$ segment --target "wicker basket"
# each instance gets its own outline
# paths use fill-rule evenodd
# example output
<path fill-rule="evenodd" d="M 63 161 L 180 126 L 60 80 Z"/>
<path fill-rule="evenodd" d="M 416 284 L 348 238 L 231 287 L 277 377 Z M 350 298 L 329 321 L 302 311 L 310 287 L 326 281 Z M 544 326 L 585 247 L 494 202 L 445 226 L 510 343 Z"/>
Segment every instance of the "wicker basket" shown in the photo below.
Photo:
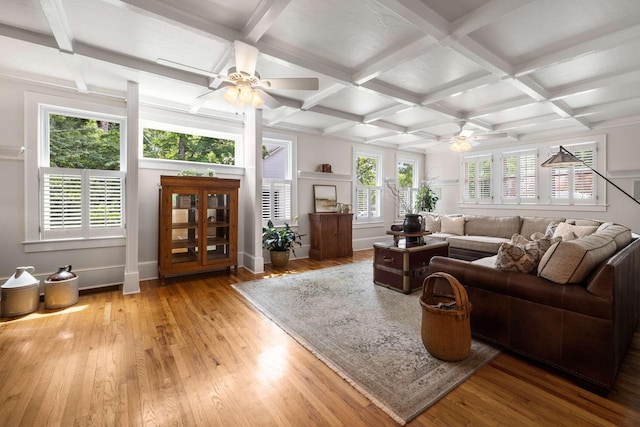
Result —
<path fill-rule="evenodd" d="M 471 347 L 470 316 L 471 306 L 465 289 L 455 277 L 443 272 L 436 272 L 427 277 L 423 283 L 423 293 L 420 299 L 422 310 L 422 324 L 421 333 L 423 342 L 428 352 L 435 357 L 447 361 L 458 361 L 464 359 L 469 355 Z M 440 294 L 434 293 L 435 284 L 447 280 L 454 294 Z M 451 306 L 455 301 L 455 308 L 440 308 L 443 304 Z"/>

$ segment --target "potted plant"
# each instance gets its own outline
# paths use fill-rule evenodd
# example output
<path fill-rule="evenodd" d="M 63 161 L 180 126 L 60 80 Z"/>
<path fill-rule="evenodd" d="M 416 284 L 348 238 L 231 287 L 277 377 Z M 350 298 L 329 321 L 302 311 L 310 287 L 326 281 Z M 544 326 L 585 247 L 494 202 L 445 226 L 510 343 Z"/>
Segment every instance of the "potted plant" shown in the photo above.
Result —
<path fill-rule="evenodd" d="M 288 262 L 290 252 L 293 252 L 295 257 L 294 245 L 302 246 L 301 239 L 304 235 L 292 230 L 289 225 L 285 223 L 283 227 L 274 227 L 272 220 L 268 220 L 267 227 L 263 227 L 262 240 L 263 248 L 270 250 L 270 258 L 273 267 L 284 267 Z"/>
<path fill-rule="evenodd" d="M 415 210 L 418 212 L 424 211 L 431 212 L 435 209 L 436 203 L 439 199 L 435 193 L 428 184 L 423 184 L 418 190 L 415 201 Z"/>

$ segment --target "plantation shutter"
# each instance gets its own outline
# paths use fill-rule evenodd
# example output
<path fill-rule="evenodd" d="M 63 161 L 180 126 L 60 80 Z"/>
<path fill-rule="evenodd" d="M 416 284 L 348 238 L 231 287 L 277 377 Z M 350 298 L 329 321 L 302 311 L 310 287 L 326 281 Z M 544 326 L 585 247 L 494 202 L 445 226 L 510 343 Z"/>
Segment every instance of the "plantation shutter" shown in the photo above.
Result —
<path fill-rule="evenodd" d="M 409 188 L 400 188 L 399 190 L 401 202 L 399 208 L 399 213 L 400 217 L 403 217 L 408 213 L 404 206 L 408 206 L 410 207 L 412 206 L 411 189 Z"/>
<path fill-rule="evenodd" d="M 566 204 L 595 204 L 597 200 L 595 176 L 594 172 L 588 167 L 584 165 L 569 166 L 571 167 L 552 168 L 551 173 L 551 196 L 552 202 Z M 568 150 L 573 153 L 576 157 L 592 167 L 596 164 L 596 147 L 595 143 L 589 143 L 572 146 L 567 146 Z M 559 147 L 554 147 L 556 152 Z"/>
<path fill-rule="evenodd" d="M 292 185 L 290 180 L 282 180 L 264 179 L 262 193 L 262 219 L 265 221 L 272 220 L 275 225 L 281 225 L 292 220 L 291 204 L 291 191 Z"/>
<path fill-rule="evenodd" d="M 486 201 L 491 200 L 491 158 L 485 158 L 479 160 L 478 169 L 478 188 L 477 192 L 479 201 Z"/>
<path fill-rule="evenodd" d="M 518 155 L 514 153 L 503 155 L 502 162 L 502 199 L 509 201 L 517 200 L 518 191 L 517 168 Z"/>
<path fill-rule="evenodd" d="M 124 171 L 86 170 L 42 167 L 40 171 L 41 185 L 41 203 L 42 209 L 41 230 L 42 238 L 47 239 L 72 238 L 87 238 L 108 235 L 124 235 Z"/>
<path fill-rule="evenodd" d="M 521 201 L 532 201 L 536 199 L 537 195 L 537 190 L 536 186 L 537 180 L 536 176 L 537 166 L 537 156 L 535 151 L 530 151 L 526 152 L 519 153 L 519 174 L 520 178 L 519 185 L 519 196 Z"/>
<path fill-rule="evenodd" d="M 475 199 L 476 197 L 476 162 L 473 158 L 472 160 L 466 160 L 464 163 L 464 198 L 468 200 Z"/>
<path fill-rule="evenodd" d="M 585 200 L 595 200 L 594 175 L 593 171 L 585 165 L 577 165 L 573 167 L 574 175 L 574 199 Z M 594 163 L 594 150 L 590 148 L 575 150 L 575 156 L 581 160 L 589 166 L 593 167 Z"/>

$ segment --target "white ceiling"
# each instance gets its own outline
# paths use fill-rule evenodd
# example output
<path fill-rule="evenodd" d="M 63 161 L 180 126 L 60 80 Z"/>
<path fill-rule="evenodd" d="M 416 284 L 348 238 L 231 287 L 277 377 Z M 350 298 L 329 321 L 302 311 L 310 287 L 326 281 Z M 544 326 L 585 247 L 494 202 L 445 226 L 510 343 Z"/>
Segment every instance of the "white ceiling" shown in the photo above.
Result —
<path fill-rule="evenodd" d="M 156 63 L 161 58 L 222 74 L 234 63 L 233 40 L 242 40 L 259 48 L 258 70 L 262 77 L 319 77 L 319 91 L 269 91 L 283 106 L 263 112 L 267 126 L 413 150 L 440 150 L 457 130 L 461 119 L 478 135 L 503 134 L 500 138 L 482 139 L 482 144 L 517 144 L 532 139 L 640 122 L 640 0 L 625 0 L 173 0 L 0 0 L 0 75 L 73 87 L 80 91 L 123 96 L 127 79 L 139 82 L 142 101 L 205 114 L 232 115 L 236 110 L 218 97 L 208 101 L 197 99 L 217 84 L 207 77 Z"/>

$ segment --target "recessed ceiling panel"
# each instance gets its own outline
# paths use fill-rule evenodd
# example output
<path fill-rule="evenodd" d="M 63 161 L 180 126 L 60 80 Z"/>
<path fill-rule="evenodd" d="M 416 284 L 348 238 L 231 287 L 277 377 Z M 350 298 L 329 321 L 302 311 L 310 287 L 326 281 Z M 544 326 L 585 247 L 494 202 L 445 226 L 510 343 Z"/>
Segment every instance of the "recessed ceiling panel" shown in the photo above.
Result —
<path fill-rule="evenodd" d="M 612 1 L 588 0 L 561 1 L 555 0 L 536 0 L 509 14 L 498 21 L 472 33 L 473 38 L 494 53 L 516 65 L 544 54 L 572 46 L 600 35 L 606 35 L 616 28 L 620 28 L 637 22 L 640 11 L 640 3 L 636 0 L 616 0 Z"/>
<path fill-rule="evenodd" d="M 1 3 L 0 23 L 44 34 L 51 34 L 51 30 L 49 26 L 46 18 L 38 0 L 21 0 L 8 2 L 4 1 Z"/>
<path fill-rule="evenodd" d="M 472 116 L 474 111 L 482 109 L 488 105 L 492 105 L 522 96 L 522 92 L 516 89 L 510 84 L 506 82 L 500 82 L 493 84 L 487 85 L 461 93 L 461 94 L 449 97 L 442 101 L 440 103 L 450 108 L 468 113 Z"/>
<path fill-rule="evenodd" d="M 385 117 L 384 120 L 390 123 L 405 127 L 409 127 L 425 123 L 431 123 L 442 119 L 442 116 L 438 113 L 433 112 L 421 107 L 412 107 L 414 108 Z"/>
<path fill-rule="evenodd" d="M 431 9 L 450 22 L 452 22 L 462 17 L 480 7 L 490 2 L 487 0 L 429 0 L 422 2 L 427 4 Z"/>
<path fill-rule="evenodd" d="M 72 23 L 72 30 L 75 38 L 87 44 L 132 56 L 139 57 L 152 61 L 162 58 L 210 71 L 233 44 L 223 43 L 167 23 L 144 15 L 133 14 L 124 9 L 103 1 L 89 0 L 72 0 L 65 3 L 67 14 Z M 86 6 L 87 2 L 92 4 L 91 9 Z"/>
<path fill-rule="evenodd" d="M 337 124 L 342 123 L 342 120 L 321 114 L 315 113 L 311 111 L 301 111 L 286 117 L 281 121 L 275 123 L 275 127 L 280 124 L 285 125 L 290 124 L 299 127 L 311 129 L 321 132 L 325 129 Z M 263 114 L 266 122 L 269 123 L 280 114 L 278 110 L 269 111 L 264 109 Z"/>
<path fill-rule="evenodd" d="M 342 66 L 353 69 L 364 62 L 393 47 L 422 36 L 423 34 L 413 26 L 376 2 L 363 0 L 298 0 L 290 2 L 275 23 L 267 32 L 267 37 L 280 40 L 299 50 L 308 52 L 312 55 Z"/>
<path fill-rule="evenodd" d="M 417 94 L 425 95 L 437 90 L 447 84 L 458 81 L 464 81 L 466 77 L 472 74 L 487 74 L 484 70 L 476 64 L 448 48 L 437 48 L 399 65 L 377 78 L 382 81 Z"/>
<path fill-rule="evenodd" d="M 68 67 L 61 53 L 57 50 L 9 38 L 0 37 L 0 67 L 9 70 L 14 70 L 46 76 L 60 79 L 73 80 Z M 43 64 L 46 64 L 46 69 L 43 69 Z"/>
<path fill-rule="evenodd" d="M 186 13 L 202 19 L 220 24 L 239 31 L 243 28 L 261 2 L 260 0 L 235 0 L 231 1 L 225 0 L 182 0 L 178 1 L 172 0 L 158 0 L 174 8 L 178 8 Z"/>
<path fill-rule="evenodd" d="M 483 116 L 481 119 L 489 123 L 494 124 L 508 123 L 521 120 L 554 114 L 554 113 L 550 106 L 545 103 L 534 103 L 519 108 L 515 108 Z"/>
<path fill-rule="evenodd" d="M 640 85 L 635 83 L 631 84 L 613 85 L 600 89 L 582 93 L 581 94 L 563 99 L 566 104 L 573 109 L 578 109 L 590 106 L 596 106 L 615 102 L 620 100 L 635 99 L 640 107 Z"/>
<path fill-rule="evenodd" d="M 320 104 L 321 106 L 333 109 L 338 111 L 347 112 L 358 115 L 364 115 L 389 107 L 395 103 L 379 95 L 354 87 L 348 87 L 327 99 Z"/>

